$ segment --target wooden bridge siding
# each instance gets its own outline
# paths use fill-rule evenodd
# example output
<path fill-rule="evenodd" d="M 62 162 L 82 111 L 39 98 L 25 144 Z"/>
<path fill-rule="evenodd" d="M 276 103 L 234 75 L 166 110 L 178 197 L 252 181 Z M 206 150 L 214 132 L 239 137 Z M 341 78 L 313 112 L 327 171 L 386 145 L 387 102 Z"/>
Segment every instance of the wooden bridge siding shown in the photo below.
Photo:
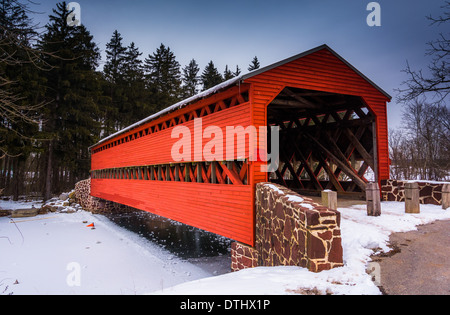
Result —
<path fill-rule="evenodd" d="M 174 163 L 171 153 L 171 149 L 174 143 L 180 140 L 179 138 L 172 139 L 171 134 L 174 127 L 171 127 L 116 146 L 92 155 L 92 170 L 122 167 Z M 250 115 L 250 104 L 248 102 L 225 110 L 202 117 L 202 132 L 209 126 L 213 125 L 222 128 L 224 144 L 224 158 L 226 151 L 226 126 L 235 126 L 239 125 L 246 127 L 251 124 Z M 193 160 L 197 161 L 194 157 L 194 121 L 193 120 L 177 125 L 188 127 L 191 131 L 191 153 Z M 245 157 L 249 157 L 248 146 L 245 150 Z M 211 139 L 203 139 L 203 148 L 206 143 Z M 206 161 L 203 157 L 200 161 Z"/>
<path fill-rule="evenodd" d="M 227 185 L 184 182 L 174 182 L 131 180 L 101 179 L 91 179 L 91 195 L 100 198 L 116 202 L 156 214 L 224 236 L 250 245 L 254 245 L 254 218 L 252 204 L 254 199 L 250 185 Z"/>
<path fill-rule="evenodd" d="M 267 107 L 274 98 L 287 86 L 291 87 L 343 94 L 361 96 L 376 117 L 377 131 L 377 148 L 379 180 L 389 179 L 389 167 L 387 122 L 386 103 L 390 100 L 352 69 L 326 49 L 323 49 L 248 79 L 246 83 L 251 83 L 252 119 L 254 125 L 267 125 Z M 253 173 L 254 184 L 268 180 L 268 174 L 260 171 L 254 162 Z"/>
<path fill-rule="evenodd" d="M 187 182 L 138 180 L 112 179 L 93 179 L 91 181 L 91 195 L 100 198 L 123 204 L 156 214 L 224 236 L 254 246 L 254 194 L 250 185 L 229 185 Z M 172 145 L 180 139 L 171 139 L 171 133 L 174 127 L 165 129 L 113 147 L 96 153 L 92 155 L 92 170 L 123 167 L 162 164 L 167 164 L 175 162 L 171 155 Z M 222 129 L 224 140 L 224 159 L 226 154 L 226 126 L 241 126 L 246 127 L 251 124 L 251 102 L 246 102 L 202 117 L 202 132 L 207 126 L 215 125 Z M 190 105 L 169 115 L 175 117 L 219 100 L 226 98 L 247 87 L 243 86 L 230 89 L 206 99 Z M 159 123 L 168 118 L 165 116 L 160 119 L 148 123 L 138 128 L 119 136 L 121 138 Z M 186 126 L 191 130 L 192 138 L 191 152 L 194 159 L 194 121 L 190 120 L 177 126 Z M 249 157 L 248 146 L 245 152 L 245 157 Z M 203 146 L 211 140 L 203 139 Z M 110 144 L 118 138 L 109 140 Z"/>

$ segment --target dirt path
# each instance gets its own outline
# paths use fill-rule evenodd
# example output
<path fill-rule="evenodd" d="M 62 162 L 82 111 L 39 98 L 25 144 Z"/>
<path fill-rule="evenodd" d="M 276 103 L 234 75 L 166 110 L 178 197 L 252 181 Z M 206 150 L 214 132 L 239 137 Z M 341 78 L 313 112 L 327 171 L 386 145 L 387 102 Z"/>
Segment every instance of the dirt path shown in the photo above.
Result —
<path fill-rule="evenodd" d="M 391 295 L 450 295 L 450 220 L 444 221 L 436 221 L 427 225 L 419 226 L 417 231 L 402 233 L 393 233 L 390 238 L 390 243 L 393 248 L 393 252 L 379 256 L 373 256 L 372 259 L 380 264 L 381 278 L 381 289 L 383 293 Z"/>

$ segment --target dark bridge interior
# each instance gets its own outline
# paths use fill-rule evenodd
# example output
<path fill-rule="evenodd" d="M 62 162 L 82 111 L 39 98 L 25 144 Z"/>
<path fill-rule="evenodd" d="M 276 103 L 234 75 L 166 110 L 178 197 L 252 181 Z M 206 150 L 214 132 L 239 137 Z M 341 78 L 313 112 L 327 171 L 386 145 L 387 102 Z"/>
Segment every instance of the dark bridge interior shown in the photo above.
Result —
<path fill-rule="evenodd" d="M 269 104 L 267 112 L 269 126 L 280 126 L 280 163 L 277 171 L 270 173 L 269 178 L 273 182 L 283 185 L 293 190 L 306 194 L 318 194 L 321 190 L 330 189 L 336 191 L 342 197 L 364 197 L 366 182 L 377 180 L 377 167 L 375 126 L 375 117 L 360 96 L 347 95 L 287 87 Z"/>

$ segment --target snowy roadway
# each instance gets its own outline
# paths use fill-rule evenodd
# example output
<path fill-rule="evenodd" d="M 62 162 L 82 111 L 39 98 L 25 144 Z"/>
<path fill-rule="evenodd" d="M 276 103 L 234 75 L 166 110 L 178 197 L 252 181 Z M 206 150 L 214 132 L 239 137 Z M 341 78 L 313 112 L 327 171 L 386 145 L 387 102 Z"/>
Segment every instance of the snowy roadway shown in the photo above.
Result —
<path fill-rule="evenodd" d="M 16 225 L 7 217 L 0 218 L 0 294 L 200 294 L 204 295 L 233 294 L 380 294 L 379 290 L 366 272 L 367 265 L 375 249 L 389 251 L 388 242 L 390 233 L 415 230 L 417 225 L 429 223 L 435 220 L 450 219 L 450 208 L 446 212 L 439 206 L 421 205 L 421 214 L 404 214 L 404 203 L 392 202 L 382 202 L 382 215 L 378 217 L 367 217 L 364 205 L 338 209 L 342 215 L 341 223 L 345 266 L 320 273 L 312 273 L 303 268 L 295 267 L 261 267 L 215 276 L 185 261 L 180 260 L 167 251 L 135 234 L 119 227 L 103 216 L 81 211 L 72 214 L 52 213 L 31 218 L 15 219 Z M 95 230 L 85 226 L 94 222 Z M 0 200 L 0 207 L 6 206 Z"/>

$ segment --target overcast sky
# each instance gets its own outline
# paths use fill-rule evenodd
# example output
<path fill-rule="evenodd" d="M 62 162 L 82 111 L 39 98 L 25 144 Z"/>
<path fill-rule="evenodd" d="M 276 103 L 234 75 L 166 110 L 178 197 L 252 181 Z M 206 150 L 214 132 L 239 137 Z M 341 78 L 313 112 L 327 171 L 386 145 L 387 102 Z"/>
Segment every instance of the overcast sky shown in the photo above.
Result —
<path fill-rule="evenodd" d="M 274 1 L 248 0 L 209 1 L 199 0 L 154 1 L 134 0 L 77 0 L 81 7 L 81 21 L 88 29 L 104 55 L 105 46 L 116 29 L 122 34 L 124 46 L 133 41 L 143 54 L 143 59 L 163 43 L 171 48 L 183 67 L 194 57 L 202 70 L 211 59 L 222 73 L 226 64 L 233 70 L 238 64 L 244 73 L 255 54 L 263 67 L 323 44 L 328 45 L 393 97 L 392 102 L 388 104 L 388 120 L 390 129 L 399 127 L 401 120 L 401 105 L 396 102 L 396 90 L 407 77 L 401 71 L 405 68 L 407 59 L 413 69 L 426 68 L 430 58 L 424 55 L 427 48 L 426 43 L 436 38 L 440 32 L 449 32 L 441 27 L 431 26 L 426 16 L 439 16 L 444 0 L 377 0 L 381 7 L 381 26 L 369 27 L 366 22 L 368 0 L 299 0 L 295 1 L 281 0 Z M 43 13 L 34 17 L 35 21 L 45 25 L 52 10 L 60 0 L 40 0 L 40 5 L 31 5 L 32 9 Z"/>

